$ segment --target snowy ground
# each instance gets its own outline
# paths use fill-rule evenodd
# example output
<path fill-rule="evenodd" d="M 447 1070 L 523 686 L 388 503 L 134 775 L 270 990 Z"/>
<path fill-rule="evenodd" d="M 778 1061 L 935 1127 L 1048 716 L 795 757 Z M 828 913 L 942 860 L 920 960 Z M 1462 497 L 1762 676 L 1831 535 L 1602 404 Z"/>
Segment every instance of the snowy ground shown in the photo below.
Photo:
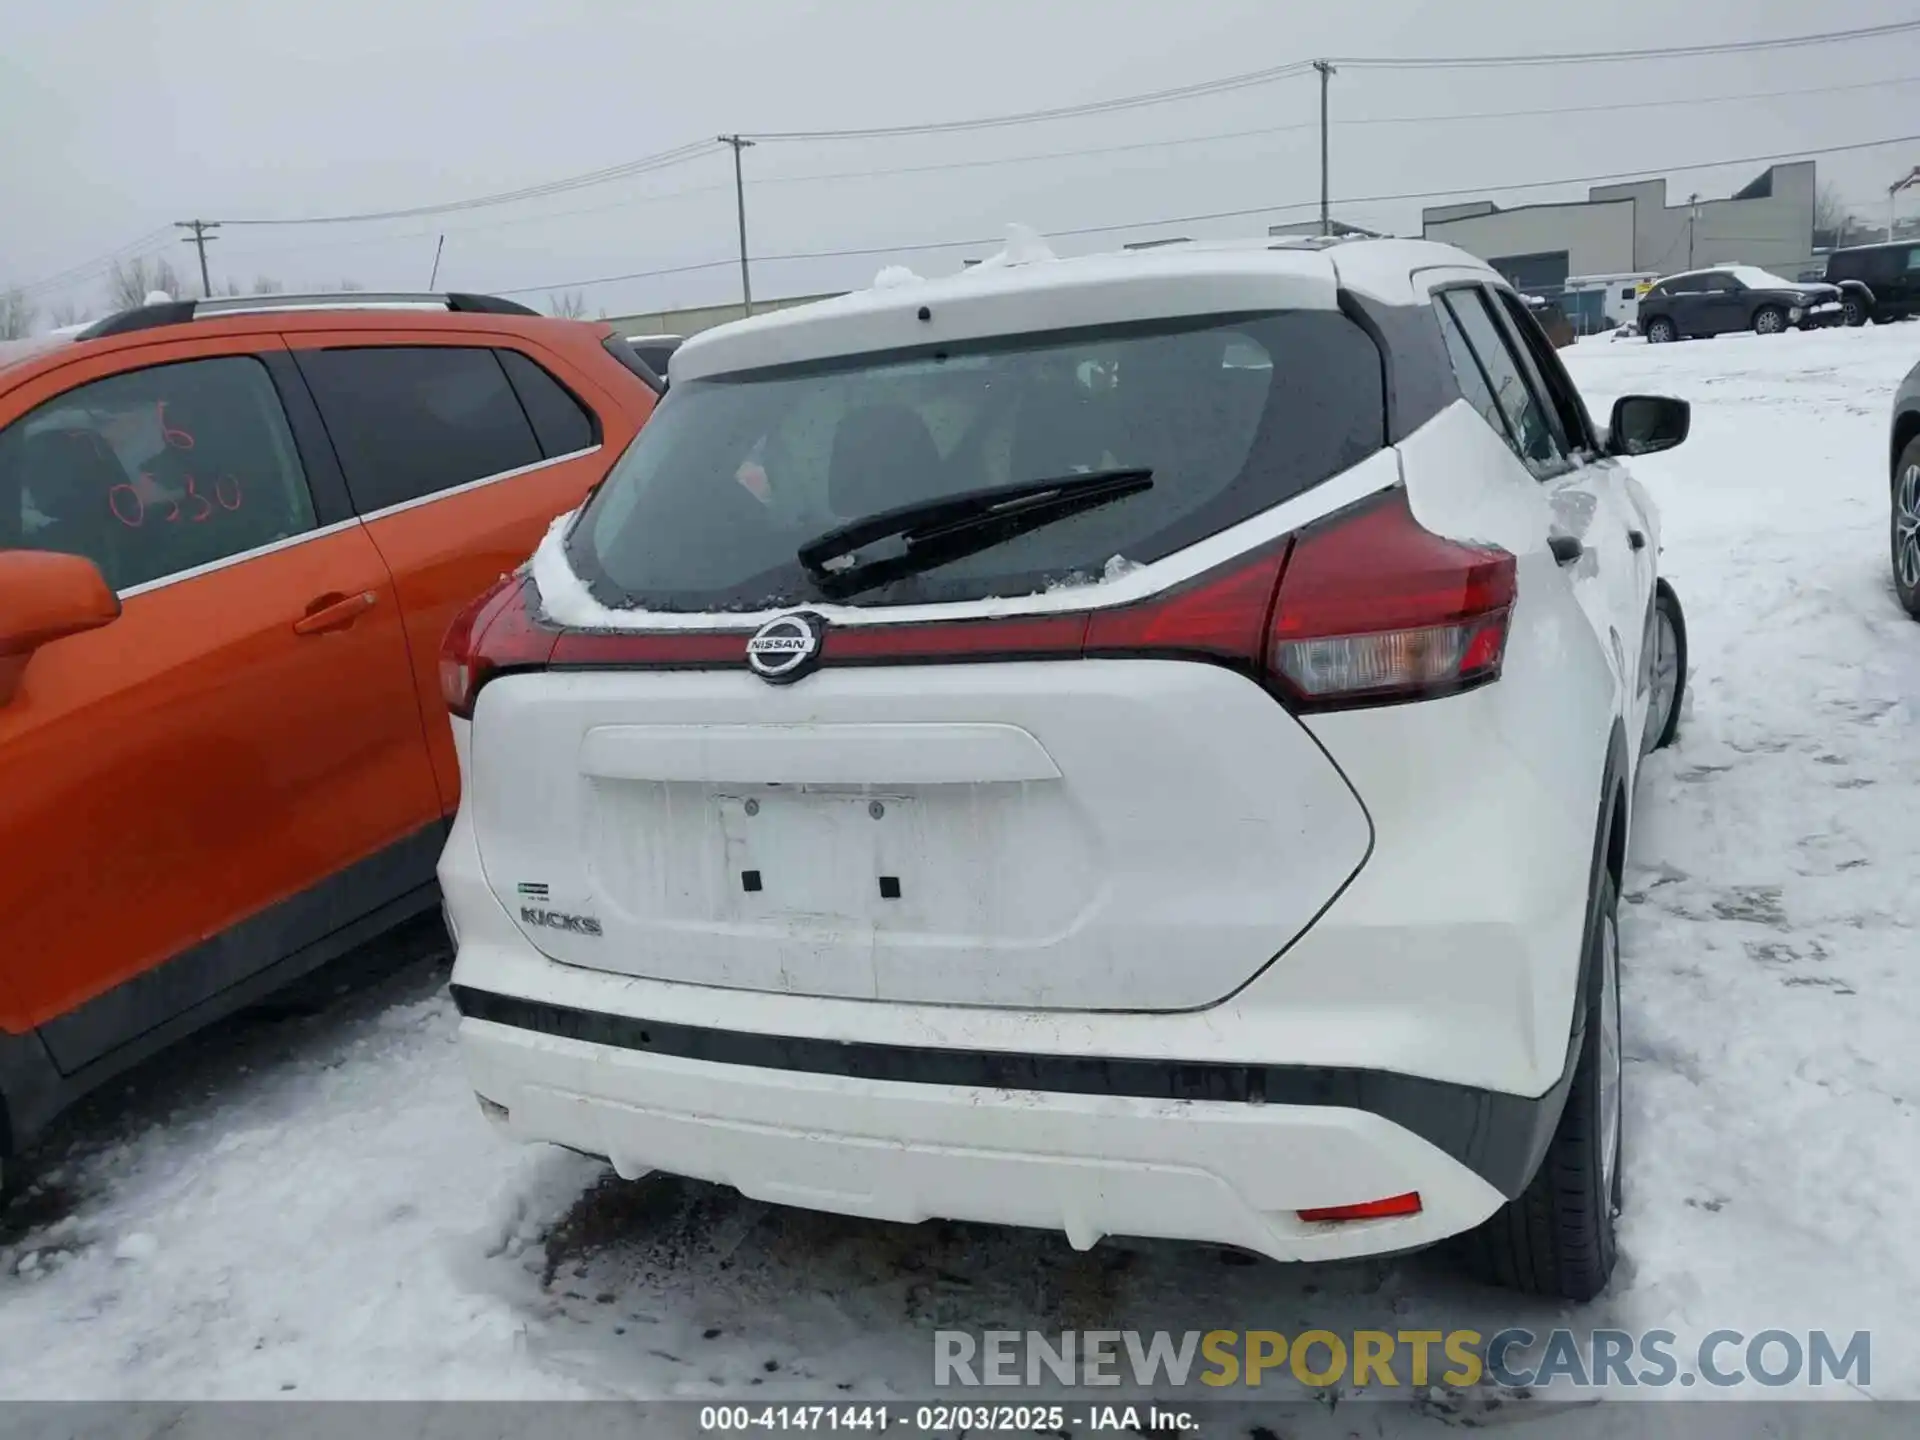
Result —
<path fill-rule="evenodd" d="M 1698 1335 L 1715 1328 L 1874 1331 L 1873 1393 L 1920 1399 L 1920 1353 L 1906 1328 L 1920 1283 L 1919 956 L 1914 782 L 1920 774 L 1920 630 L 1897 609 L 1887 578 L 1886 422 L 1891 390 L 1920 353 L 1920 325 L 1663 346 L 1591 340 L 1569 355 L 1596 415 L 1626 391 L 1681 393 L 1696 405 L 1693 440 L 1636 468 L 1664 507 L 1665 568 L 1689 606 L 1692 698 L 1679 747 L 1653 759 L 1642 789 L 1623 910 L 1629 1106 L 1623 1256 L 1611 1295 L 1582 1313 L 1528 1304 L 1462 1283 L 1439 1256 L 1334 1267 L 1274 1267 L 1191 1247 L 1104 1247 L 1078 1255 L 1059 1236 L 938 1224 L 910 1228 L 771 1209 L 707 1187 L 665 1179 L 625 1186 L 578 1156 L 508 1149 L 481 1119 L 456 1064 L 443 960 L 427 956 L 307 1017 L 241 1020 L 151 1066 L 79 1113 L 40 1151 L 38 1187 L 0 1211 L 0 1397 L 874 1397 L 927 1394 L 934 1327 L 1210 1329 L 1606 1325 Z M 1441 1397 L 1423 1416 L 1342 1406 L 1333 1433 L 1381 1433 L 1481 1415 L 1487 1396 Z M 1615 1407 L 1596 1428 L 1644 1430 Z"/>

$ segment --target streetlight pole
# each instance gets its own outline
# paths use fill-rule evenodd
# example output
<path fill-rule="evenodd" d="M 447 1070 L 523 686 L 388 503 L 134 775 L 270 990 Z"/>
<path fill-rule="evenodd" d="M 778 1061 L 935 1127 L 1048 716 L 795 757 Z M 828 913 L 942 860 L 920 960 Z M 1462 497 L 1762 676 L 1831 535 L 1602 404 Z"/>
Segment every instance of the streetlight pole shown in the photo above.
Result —
<path fill-rule="evenodd" d="M 1701 212 L 1698 193 L 1689 196 L 1688 237 L 1688 268 L 1693 268 L 1695 261 L 1695 236 L 1696 224 Z"/>
<path fill-rule="evenodd" d="M 745 148 L 750 148 L 755 142 L 736 134 L 717 136 L 719 142 L 732 147 L 736 182 L 736 200 L 740 266 L 743 296 L 743 307 L 747 317 L 753 314 L 744 201 L 744 189 L 741 154 Z"/>

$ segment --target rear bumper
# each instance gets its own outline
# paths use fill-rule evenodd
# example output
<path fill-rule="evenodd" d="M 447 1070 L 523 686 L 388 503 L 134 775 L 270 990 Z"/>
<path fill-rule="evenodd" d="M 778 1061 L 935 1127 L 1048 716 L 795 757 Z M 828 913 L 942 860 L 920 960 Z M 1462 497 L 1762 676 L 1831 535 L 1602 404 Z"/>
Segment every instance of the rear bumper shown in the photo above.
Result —
<path fill-rule="evenodd" d="M 935 1217 L 1056 1229 L 1081 1249 L 1110 1234 L 1236 1245 L 1281 1260 L 1318 1260 L 1416 1248 L 1470 1228 L 1497 1209 L 1503 1195 L 1484 1179 L 1412 1131 L 1374 1113 L 1337 1106 L 1177 1100 L 886 1081 L 707 1062 L 549 1034 L 468 1015 L 459 1034 L 475 1092 L 505 1110 L 495 1119 L 509 1135 L 607 1156 L 626 1178 L 658 1170 L 727 1184 L 759 1200 L 908 1223 Z M 1407 1193 L 1422 1195 L 1419 1215 L 1334 1224 L 1302 1222 L 1297 1210 Z"/>

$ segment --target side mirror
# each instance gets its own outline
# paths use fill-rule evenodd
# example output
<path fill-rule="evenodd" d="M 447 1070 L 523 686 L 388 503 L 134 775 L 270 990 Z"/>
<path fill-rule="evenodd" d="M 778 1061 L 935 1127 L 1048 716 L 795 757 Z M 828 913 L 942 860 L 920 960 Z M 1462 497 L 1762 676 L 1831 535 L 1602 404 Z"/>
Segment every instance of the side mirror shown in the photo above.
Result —
<path fill-rule="evenodd" d="M 121 614 L 121 603 L 94 563 L 82 557 L 63 553 L 20 550 L 0 550 L 0 706 L 12 702 L 28 662 L 40 646 L 109 624 Z"/>
<path fill-rule="evenodd" d="M 1691 405 L 1677 398 L 1629 394 L 1616 400 L 1611 413 L 1607 450 L 1608 455 L 1623 456 L 1645 455 L 1671 449 L 1682 443 L 1690 432 Z"/>

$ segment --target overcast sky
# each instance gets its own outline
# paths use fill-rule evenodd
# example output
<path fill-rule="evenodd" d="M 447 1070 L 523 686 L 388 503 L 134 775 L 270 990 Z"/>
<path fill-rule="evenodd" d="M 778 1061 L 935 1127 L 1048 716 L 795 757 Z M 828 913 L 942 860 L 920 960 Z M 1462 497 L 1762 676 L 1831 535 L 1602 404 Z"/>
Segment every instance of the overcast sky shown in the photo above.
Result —
<path fill-rule="evenodd" d="M 593 171 L 719 134 L 890 125 L 1026 111 L 1183 85 L 1316 56 L 1423 56 L 1636 48 L 1827 31 L 1915 18 L 1914 0 L 1617 0 L 1609 7 L 1516 0 L 1183 0 L 441 0 L 337 0 L 297 7 L 250 0 L 22 0 L 9 14 L 0 70 L 0 287 L 36 284 L 182 218 L 299 217 L 434 204 Z M 1333 79 L 1332 190 L 1339 199 L 1451 190 L 1512 204 L 1585 195 L 1578 176 L 1665 170 L 1671 199 L 1727 194 L 1765 166 L 1677 167 L 1919 133 L 1920 33 L 1887 40 L 1726 57 L 1502 71 L 1346 72 Z M 1312 75 L 1182 103 L 952 135 L 862 141 L 765 143 L 745 153 L 750 250 L 763 255 L 993 237 L 1010 220 L 1047 230 L 1144 222 L 1139 228 L 1057 242 L 1064 253 L 1164 235 L 1260 235 L 1269 222 L 1310 218 L 1318 200 L 1317 83 Z M 523 292 L 535 304 L 581 280 L 732 259 L 736 245 L 730 152 L 717 146 L 686 165 L 535 201 L 432 218 L 332 226 L 225 228 L 209 251 L 215 284 L 267 275 L 297 288 L 349 278 L 373 288 L 424 288 L 443 232 L 440 287 Z M 720 267 L 583 288 L 591 308 L 613 313 L 738 299 L 738 269 Z M 1885 186 L 1920 161 L 1920 144 L 1823 157 L 1819 174 L 1873 216 L 1885 216 Z M 800 294 L 867 283 L 887 255 L 756 264 L 756 295 Z M 1417 234 L 1421 201 L 1335 204 L 1341 219 Z M 99 275 L 33 293 L 44 312 L 63 300 L 103 307 Z M 928 275 L 955 269 L 978 245 L 896 256 Z M 1155 219 L 1259 206 L 1274 213 L 1172 226 Z M 1598 106 L 1638 107 L 1447 121 L 1479 112 Z M 1682 105 L 1647 103 L 1813 89 L 1824 92 Z M 193 252 L 170 237 L 149 247 L 188 266 Z"/>

